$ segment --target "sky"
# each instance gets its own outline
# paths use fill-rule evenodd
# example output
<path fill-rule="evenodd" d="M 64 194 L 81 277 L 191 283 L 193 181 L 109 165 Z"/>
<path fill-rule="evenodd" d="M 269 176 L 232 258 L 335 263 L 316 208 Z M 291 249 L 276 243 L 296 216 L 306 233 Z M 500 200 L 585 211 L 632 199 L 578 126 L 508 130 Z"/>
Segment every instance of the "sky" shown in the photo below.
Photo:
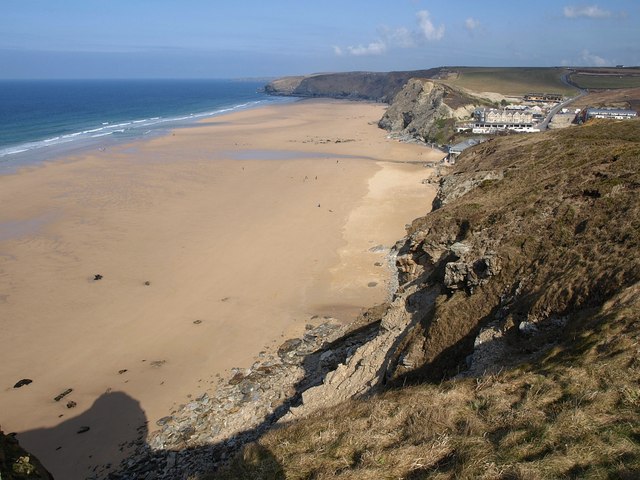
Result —
<path fill-rule="evenodd" d="M 640 65 L 640 0 L 605 0 L 582 2 L 567 0 L 506 1 L 502 0 L 268 0 L 0 0 L 0 79 L 53 78 L 228 78 L 269 77 L 324 72 L 364 70 L 371 71 L 411 70 L 445 66 L 580 66 Z"/>

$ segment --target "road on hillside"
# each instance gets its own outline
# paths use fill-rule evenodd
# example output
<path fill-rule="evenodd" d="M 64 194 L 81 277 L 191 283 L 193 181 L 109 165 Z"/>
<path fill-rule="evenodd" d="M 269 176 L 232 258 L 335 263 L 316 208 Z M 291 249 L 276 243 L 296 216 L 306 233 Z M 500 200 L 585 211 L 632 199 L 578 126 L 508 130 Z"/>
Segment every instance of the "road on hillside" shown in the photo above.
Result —
<path fill-rule="evenodd" d="M 554 116 L 563 108 L 564 108 L 579 98 L 580 98 L 588 93 L 587 90 L 579 89 L 579 94 L 559 104 L 551 109 L 548 114 L 543 121 L 537 127 L 541 131 L 545 131 Z M 576 86 L 571 84 L 568 79 L 568 73 L 561 76 L 561 81 L 568 86 L 573 88 L 577 88 Z"/>

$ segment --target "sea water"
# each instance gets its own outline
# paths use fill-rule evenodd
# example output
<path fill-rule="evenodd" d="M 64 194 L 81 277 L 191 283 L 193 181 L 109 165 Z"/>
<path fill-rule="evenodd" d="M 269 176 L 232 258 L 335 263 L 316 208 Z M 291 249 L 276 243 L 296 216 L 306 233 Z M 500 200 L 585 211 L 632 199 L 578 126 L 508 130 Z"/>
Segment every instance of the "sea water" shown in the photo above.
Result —
<path fill-rule="evenodd" d="M 36 162 L 43 161 L 85 149 L 105 149 L 115 144 L 166 133 L 172 129 L 187 126 L 199 120 L 228 112 L 255 107 L 270 103 L 292 101 L 278 97 L 271 97 L 262 92 L 264 81 L 248 80 L 0 80 L 0 174 Z"/>

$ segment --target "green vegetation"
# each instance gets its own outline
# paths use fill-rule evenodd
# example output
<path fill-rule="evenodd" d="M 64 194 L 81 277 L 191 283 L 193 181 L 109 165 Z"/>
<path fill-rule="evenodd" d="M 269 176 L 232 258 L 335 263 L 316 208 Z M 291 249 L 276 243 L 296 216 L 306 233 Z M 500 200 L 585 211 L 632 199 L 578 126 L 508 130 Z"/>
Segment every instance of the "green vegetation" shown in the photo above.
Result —
<path fill-rule="evenodd" d="M 453 74 L 442 82 L 480 92 L 494 92 L 506 95 L 521 95 L 534 92 L 553 93 L 561 93 L 567 95 L 574 95 L 577 91 L 561 82 L 561 78 L 567 71 L 562 68 L 521 68 L 517 67 L 507 68 L 461 67 L 451 67 Z"/>
<path fill-rule="evenodd" d="M 570 78 L 572 82 L 581 88 L 586 89 L 615 89 L 640 87 L 640 74 L 636 75 L 598 75 L 582 73 L 575 73 L 577 74 L 572 74 Z"/>
<path fill-rule="evenodd" d="M 235 457 L 228 467 L 204 479 L 516 479 L 640 479 L 640 170 L 640 120 L 613 122 L 596 121 L 581 127 L 528 136 L 510 136 L 485 142 L 462 154 L 451 176 L 461 183 L 480 172 L 502 171 L 503 179 L 481 181 L 478 187 L 413 223 L 408 232 L 414 234 L 416 255 L 423 255 L 446 238 L 465 242 L 471 249 L 491 249 L 502 261 L 502 271 L 472 292 L 441 290 L 432 309 L 419 313 L 425 318 L 404 343 L 405 351 L 423 352 L 423 363 L 402 375 L 391 378 L 385 390 L 272 430 Z M 493 320 L 503 335 L 505 353 L 491 364 L 489 373 L 459 379 L 480 327 Z M 533 318 L 550 319 L 563 317 L 568 322 L 565 327 L 550 327 L 542 321 L 539 335 L 531 337 L 520 332 L 520 322 Z M 426 285 L 440 282 L 441 269 L 436 265 L 413 279 Z"/>
<path fill-rule="evenodd" d="M 436 121 L 433 136 L 430 140 L 434 141 L 438 144 L 442 145 L 447 143 L 454 136 L 455 130 L 455 120 L 451 118 L 442 118 Z"/>

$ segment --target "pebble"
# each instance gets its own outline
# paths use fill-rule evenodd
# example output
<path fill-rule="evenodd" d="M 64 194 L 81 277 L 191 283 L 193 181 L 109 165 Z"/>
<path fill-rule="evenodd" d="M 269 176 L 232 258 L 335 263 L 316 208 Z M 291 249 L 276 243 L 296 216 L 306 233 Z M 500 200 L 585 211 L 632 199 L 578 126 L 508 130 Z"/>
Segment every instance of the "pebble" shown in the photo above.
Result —
<path fill-rule="evenodd" d="M 55 397 L 54 400 L 57 402 L 69 394 L 72 393 L 73 389 L 71 388 L 69 388 L 67 389 Z"/>

